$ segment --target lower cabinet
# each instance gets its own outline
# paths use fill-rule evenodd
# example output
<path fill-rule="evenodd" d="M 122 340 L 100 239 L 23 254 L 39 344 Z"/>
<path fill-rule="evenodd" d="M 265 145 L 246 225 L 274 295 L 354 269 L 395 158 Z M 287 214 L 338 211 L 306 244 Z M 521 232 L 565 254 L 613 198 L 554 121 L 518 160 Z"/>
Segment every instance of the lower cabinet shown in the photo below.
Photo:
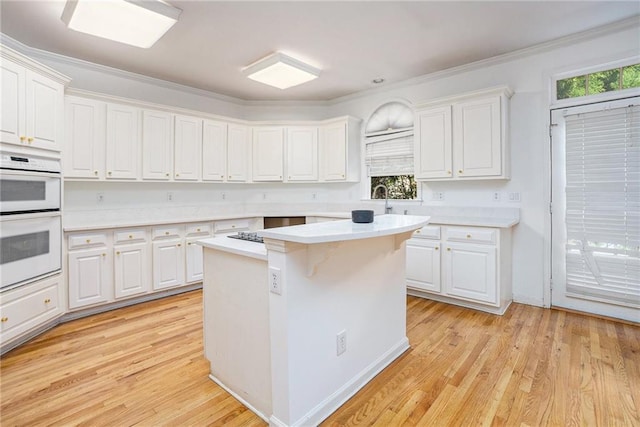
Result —
<path fill-rule="evenodd" d="M 148 243 L 143 243 L 114 245 L 114 275 L 115 297 L 117 299 L 146 293 L 150 290 L 148 276 L 149 265 L 148 256 Z"/>
<path fill-rule="evenodd" d="M 153 290 L 159 290 L 174 287 L 185 283 L 184 261 L 184 250 L 180 239 L 171 239 L 166 241 L 153 242 Z"/>
<path fill-rule="evenodd" d="M 3 346 L 10 345 L 10 341 L 22 335 L 34 330 L 65 313 L 65 305 L 63 301 L 62 275 L 58 274 L 5 292 L 0 293 L 0 342 Z"/>
<path fill-rule="evenodd" d="M 68 259 L 69 297 L 69 307 L 70 309 L 107 302 L 112 299 L 113 289 L 110 285 L 112 265 L 112 258 L 106 245 L 98 248 L 82 248 L 69 252 Z"/>
<path fill-rule="evenodd" d="M 504 312 L 512 300 L 511 281 L 511 233 L 509 229 L 429 225 L 415 232 L 412 238 L 406 242 L 406 277 L 409 294 L 420 296 L 500 314 Z"/>

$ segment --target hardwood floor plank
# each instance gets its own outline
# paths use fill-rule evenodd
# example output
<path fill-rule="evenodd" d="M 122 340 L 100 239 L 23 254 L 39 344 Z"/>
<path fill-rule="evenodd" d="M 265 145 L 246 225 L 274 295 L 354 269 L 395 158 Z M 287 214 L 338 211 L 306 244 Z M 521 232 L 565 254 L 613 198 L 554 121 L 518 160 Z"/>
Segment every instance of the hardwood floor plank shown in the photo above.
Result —
<path fill-rule="evenodd" d="M 412 347 L 321 424 L 325 426 L 532 426 L 597 425 L 610 426 L 640 426 L 640 326 L 568 312 L 513 304 L 503 317 L 408 296 L 407 333 Z M 203 355 L 201 291 L 195 291 L 67 322 L 0 358 L 0 425 L 9 426 L 79 425 L 84 426 L 263 426 L 267 424 L 208 378 L 209 365 Z"/>

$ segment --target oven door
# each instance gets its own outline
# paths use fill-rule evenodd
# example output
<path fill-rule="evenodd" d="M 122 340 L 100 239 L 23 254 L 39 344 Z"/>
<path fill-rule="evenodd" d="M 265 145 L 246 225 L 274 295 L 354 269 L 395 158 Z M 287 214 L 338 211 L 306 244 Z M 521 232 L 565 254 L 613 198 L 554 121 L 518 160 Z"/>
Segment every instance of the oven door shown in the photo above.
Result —
<path fill-rule="evenodd" d="M 1 285 L 2 290 L 20 285 L 39 277 L 61 270 L 61 216 L 57 214 L 35 214 L 29 215 L 3 217 L 0 221 L 0 253 Z"/>
<path fill-rule="evenodd" d="M 61 200 L 61 179 L 60 174 L 54 173 L 20 171 L 3 169 L 0 175 L 0 212 L 2 215 L 9 214 L 60 210 Z"/>

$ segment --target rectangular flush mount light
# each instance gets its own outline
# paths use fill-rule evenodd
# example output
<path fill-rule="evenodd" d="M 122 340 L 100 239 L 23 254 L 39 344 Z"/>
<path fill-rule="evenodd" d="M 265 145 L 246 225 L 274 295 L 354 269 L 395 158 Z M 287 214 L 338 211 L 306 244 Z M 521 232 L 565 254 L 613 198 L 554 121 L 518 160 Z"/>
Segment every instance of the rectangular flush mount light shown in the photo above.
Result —
<path fill-rule="evenodd" d="M 181 10 L 159 0 L 67 0 L 61 18 L 70 29 L 142 48 L 149 48 L 167 32 L 178 20 Z"/>
<path fill-rule="evenodd" d="M 243 73 L 250 79 L 281 89 L 285 89 L 313 80 L 319 76 L 320 70 L 296 59 L 279 52 L 276 52 L 250 65 L 243 69 Z"/>

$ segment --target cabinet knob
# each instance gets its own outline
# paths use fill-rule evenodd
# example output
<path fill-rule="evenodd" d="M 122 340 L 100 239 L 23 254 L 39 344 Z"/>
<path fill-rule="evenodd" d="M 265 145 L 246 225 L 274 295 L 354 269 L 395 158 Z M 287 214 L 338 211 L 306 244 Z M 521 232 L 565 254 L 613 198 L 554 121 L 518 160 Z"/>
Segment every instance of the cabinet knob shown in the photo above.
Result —
<path fill-rule="evenodd" d="M 94 175 L 98 175 L 98 171 L 96 170 L 94 170 Z"/>
<path fill-rule="evenodd" d="M 86 239 L 86 242 L 87 244 L 91 242 L 91 240 L 90 239 Z"/>
<path fill-rule="evenodd" d="M 463 170 L 458 170 L 458 173 L 461 174 L 463 173 Z"/>
<path fill-rule="evenodd" d="M 224 175 L 221 175 L 220 178 L 223 179 L 224 177 Z"/>
<path fill-rule="evenodd" d="M 232 225 L 232 228 L 235 228 L 236 226 L 237 225 Z"/>
<path fill-rule="evenodd" d="M 116 255 L 120 255 L 120 251 L 118 251 L 117 250 Z"/>
<path fill-rule="evenodd" d="M 52 301 L 48 298 L 44 300 L 45 305 L 46 304 L 48 304 Z"/>
<path fill-rule="evenodd" d="M 453 171 L 449 170 L 448 169 L 447 174 L 451 175 L 453 173 L 451 172 Z"/>
<path fill-rule="evenodd" d="M 171 175 L 168 173 L 166 173 L 166 177 L 169 177 Z"/>
<path fill-rule="evenodd" d="M 109 170 L 108 175 L 111 176 L 112 174 L 111 170 L 110 172 Z"/>
<path fill-rule="evenodd" d="M 167 230 L 165 233 L 165 235 L 169 235 L 170 234 Z"/>
<path fill-rule="evenodd" d="M 199 228 L 198 227 L 196 231 L 199 232 L 202 230 Z"/>
<path fill-rule="evenodd" d="M 229 175 L 228 178 L 231 179 L 232 177 L 233 176 Z"/>
<path fill-rule="evenodd" d="M 21 142 L 23 142 L 27 139 L 26 138 L 25 136 L 20 136 L 20 138 L 19 138 Z"/>
<path fill-rule="evenodd" d="M 128 238 L 131 239 L 133 238 L 133 235 L 129 235 Z"/>
<path fill-rule="evenodd" d="M 279 176 L 279 179 L 282 179 L 282 176 Z"/>
<path fill-rule="evenodd" d="M 8 317 L 3 317 L 0 319 L 1 323 L 2 321 L 3 323 L 8 321 L 9 320 Z"/>
<path fill-rule="evenodd" d="M 188 246 L 192 245 L 192 242 L 188 242 L 187 245 L 190 245 Z"/>
<path fill-rule="evenodd" d="M 177 172 L 175 176 L 178 177 L 180 176 Z"/>
<path fill-rule="evenodd" d="M 106 253 L 102 253 L 102 257 L 106 257 Z"/>
<path fill-rule="evenodd" d="M 437 251 L 439 250 L 439 247 L 436 246 L 434 249 Z"/>
<path fill-rule="evenodd" d="M 342 174 L 341 177 L 344 178 L 345 176 L 346 175 Z"/>
<path fill-rule="evenodd" d="M 181 244 L 179 243 L 178 242 L 177 247 L 181 247 Z"/>
<path fill-rule="evenodd" d="M 450 249 L 448 246 L 447 251 L 451 251 L 451 247 Z"/>
<path fill-rule="evenodd" d="M 471 234 L 467 234 L 466 237 L 467 238 L 471 238 L 472 237 Z"/>
<path fill-rule="evenodd" d="M 421 230 L 415 230 L 417 231 L 414 233 L 419 234 L 421 233 Z"/>
<path fill-rule="evenodd" d="M 34 138 L 30 137 L 26 139 L 28 140 L 27 141 L 30 143 L 34 141 Z"/>

